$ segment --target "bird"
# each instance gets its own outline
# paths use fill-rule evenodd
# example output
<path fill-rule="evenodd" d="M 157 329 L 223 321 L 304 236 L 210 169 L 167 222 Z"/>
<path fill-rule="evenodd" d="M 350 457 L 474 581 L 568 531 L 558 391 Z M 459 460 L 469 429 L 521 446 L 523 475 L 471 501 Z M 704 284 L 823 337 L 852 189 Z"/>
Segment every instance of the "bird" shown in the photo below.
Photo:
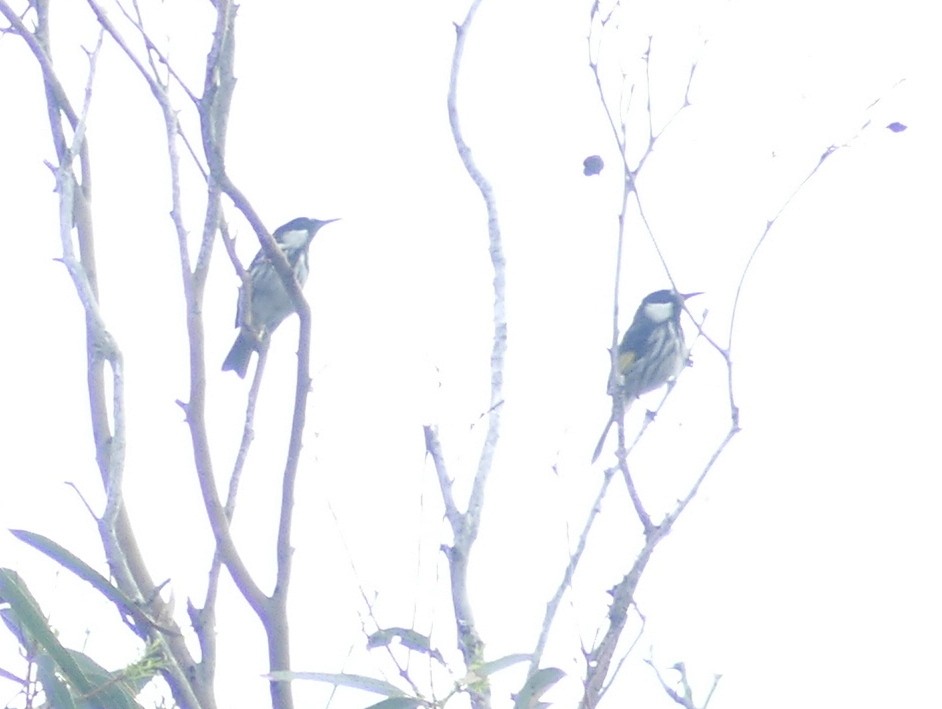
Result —
<path fill-rule="evenodd" d="M 680 321 L 680 315 L 686 299 L 702 294 L 698 292 L 682 294 L 673 290 L 666 289 L 653 292 L 644 297 L 619 345 L 609 394 L 621 396 L 626 410 L 635 399 L 660 387 L 679 374 L 687 362 L 688 354 Z M 617 407 L 613 407 L 613 412 L 605 426 L 592 458 L 593 463 L 598 459 L 609 431 L 615 420 Z"/>
<path fill-rule="evenodd" d="M 222 371 L 234 371 L 241 378 L 245 377 L 253 351 L 261 352 L 267 347 L 270 336 L 282 321 L 295 311 L 293 302 L 274 266 L 262 248 L 255 256 L 248 269 L 249 281 L 248 289 L 245 284 L 240 287 L 235 325 L 241 329 L 222 366 Z M 272 235 L 276 243 L 280 247 L 293 271 L 299 286 L 303 287 L 309 274 L 308 257 L 309 247 L 314 236 L 321 228 L 337 219 L 323 220 L 301 217 L 292 220 L 277 228 Z"/>

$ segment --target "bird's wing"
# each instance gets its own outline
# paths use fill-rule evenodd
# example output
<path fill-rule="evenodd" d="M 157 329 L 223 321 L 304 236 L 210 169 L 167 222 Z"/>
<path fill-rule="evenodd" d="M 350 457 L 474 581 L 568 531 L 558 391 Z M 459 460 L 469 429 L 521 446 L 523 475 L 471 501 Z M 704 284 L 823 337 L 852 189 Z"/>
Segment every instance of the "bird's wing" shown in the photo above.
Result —
<path fill-rule="evenodd" d="M 617 368 L 619 373 L 623 374 L 629 370 L 635 362 L 639 353 L 635 350 L 628 351 L 620 351 L 617 360 Z"/>

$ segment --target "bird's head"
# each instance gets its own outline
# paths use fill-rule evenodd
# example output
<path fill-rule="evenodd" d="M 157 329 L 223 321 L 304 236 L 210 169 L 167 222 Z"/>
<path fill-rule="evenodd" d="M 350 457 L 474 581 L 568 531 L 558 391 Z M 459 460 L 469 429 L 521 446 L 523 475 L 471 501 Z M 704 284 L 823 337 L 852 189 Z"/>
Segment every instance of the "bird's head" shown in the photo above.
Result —
<path fill-rule="evenodd" d="M 702 294 L 701 292 L 682 294 L 672 290 L 665 289 L 653 292 L 647 295 L 643 300 L 638 312 L 651 322 L 659 324 L 678 317 L 685 301 L 689 298 Z"/>
<path fill-rule="evenodd" d="M 320 228 L 338 219 L 320 220 L 311 218 L 301 217 L 292 220 L 276 229 L 272 236 L 276 242 L 289 250 L 306 247 Z"/>

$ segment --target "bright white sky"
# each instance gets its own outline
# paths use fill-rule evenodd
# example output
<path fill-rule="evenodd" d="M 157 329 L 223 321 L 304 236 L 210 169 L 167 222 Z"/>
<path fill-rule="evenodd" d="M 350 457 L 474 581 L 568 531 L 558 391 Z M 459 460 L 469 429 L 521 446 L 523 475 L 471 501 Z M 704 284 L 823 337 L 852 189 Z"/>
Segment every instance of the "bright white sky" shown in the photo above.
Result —
<path fill-rule="evenodd" d="M 639 183 L 647 215 L 681 289 L 703 291 L 710 333 L 723 340 L 738 274 L 765 224 L 829 145 L 856 140 L 830 158 L 774 227 L 747 280 L 735 335 L 736 391 L 744 427 L 646 573 L 637 599 L 649 622 L 636 657 L 652 652 L 662 668 L 684 660 L 701 692 L 721 672 L 713 709 L 925 705 L 925 683 L 942 662 L 939 558 L 940 516 L 938 317 L 940 107 L 936 23 L 923 3 L 790 2 L 655 3 L 632 10 L 621 46 L 630 60 L 653 33 L 652 84 L 657 126 L 677 108 L 692 58 L 700 61 L 688 108 L 663 136 Z M 448 541 L 432 469 L 424 457 L 421 424 L 438 423 L 459 493 L 476 466 L 486 405 L 491 293 L 483 205 L 457 160 L 444 111 L 454 21 L 464 15 L 465 2 L 244 3 L 240 10 L 236 93 L 229 144 L 231 174 L 272 228 L 298 215 L 343 218 L 316 237 L 307 294 L 314 310 L 313 392 L 297 498 L 293 614 L 296 669 L 380 674 L 389 668 L 362 651 L 360 584 L 372 598 L 381 623 L 432 631 L 446 656 L 455 657 L 440 544 Z M 472 599 L 490 657 L 532 650 L 543 611 L 602 476 L 587 462 L 610 405 L 604 397 L 621 171 L 585 59 L 589 2 L 484 1 L 468 42 L 459 96 L 466 137 L 497 194 L 507 258 L 509 333 L 504 430 L 472 570 Z M 201 599 L 211 549 L 178 400 L 187 396 L 184 323 L 159 112 L 114 45 L 105 42 L 90 120 L 102 308 L 126 359 L 129 424 L 126 500 L 156 578 L 170 578 L 182 622 L 186 598 Z M 0 293 L 7 306 L 0 421 L 4 466 L 0 525 L 46 533 L 104 570 L 95 527 L 65 481 L 73 481 L 96 507 L 102 500 L 86 417 L 83 317 L 59 255 L 53 180 L 41 161 L 52 156 L 37 68 L 17 37 L 0 37 L 2 234 L 13 252 Z M 723 362 L 699 342 L 694 362 L 633 460 L 636 479 L 653 512 L 683 494 L 728 427 Z M 274 532 L 290 405 L 297 327 L 291 319 L 275 337 L 235 528 L 260 579 L 271 579 Z M 622 484 L 613 484 L 546 658 L 579 678 L 581 650 L 604 619 L 608 594 L 632 561 L 639 530 Z M 132 659 L 135 645 L 98 597 L 12 538 L 0 535 L 0 564 L 22 572 L 66 642 L 115 667 Z M 217 471 L 223 477 L 237 450 L 247 383 L 217 369 L 231 343 L 236 280 L 220 246 L 205 298 L 211 432 Z M 220 706 L 262 706 L 266 700 L 264 641 L 242 600 L 226 592 L 220 607 Z M 207 8 L 173 1 L 161 5 L 176 67 L 198 88 L 208 40 Z M 646 236 L 631 222 L 624 273 L 622 327 L 642 295 L 667 284 Z M 92 46 L 95 34 L 57 3 L 59 64 L 78 103 L 86 66 L 76 40 Z M 612 692 L 609 705 L 669 706 L 646 666 L 629 663 Z M 202 190 L 195 180 L 185 190 L 188 223 L 197 243 Z M 323 688 L 299 683 L 298 706 L 323 706 Z M 258 248 L 253 234 L 231 214 L 245 260 Z M 582 176 L 582 159 L 597 152 L 608 165 L 598 178 Z M 333 706 L 362 708 L 371 698 L 346 691 Z M 571 680 L 549 696 L 568 707 L 578 686 Z M 3 640 L 0 667 L 17 670 L 16 650 Z M 511 670 L 494 695 L 506 697 L 521 678 Z M 899 135 L 883 128 L 894 120 L 910 127 Z M 0 682 L 0 701 L 14 691 Z"/>

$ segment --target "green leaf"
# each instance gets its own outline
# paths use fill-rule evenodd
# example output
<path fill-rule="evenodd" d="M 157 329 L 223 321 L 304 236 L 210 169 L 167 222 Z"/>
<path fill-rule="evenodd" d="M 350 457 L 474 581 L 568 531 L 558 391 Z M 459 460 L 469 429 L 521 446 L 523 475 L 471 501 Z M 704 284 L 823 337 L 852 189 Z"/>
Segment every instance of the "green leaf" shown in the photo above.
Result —
<path fill-rule="evenodd" d="M 36 655 L 39 651 L 36 640 L 29 632 L 12 608 L 0 609 L 0 615 L 10 631 L 15 635 L 28 656 Z M 14 583 L 22 596 L 29 605 L 38 609 L 39 604 L 19 575 L 15 571 L 10 571 L 8 576 L 10 583 Z M 4 600 L 0 589 L 0 601 Z"/>
<path fill-rule="evenodd" d="M 391 697 L 402 697 L 406 694 L 394 685 L 384 681 L 365 676 L 341 673 L 300 672 L 288 671 L 276 671 L 264 675 L 266 678 L 277 681 L 308 680 L 316 681 L 338 686 L 343 686 L 362 690 Z"/>
<path fill-rule="evenodd" d="M 95 686 L 93 690 L 83 697 L 78 704 L 79 709 L 98 709 L 103 706 L 112 709 L 143 709 L 142 705 L 133 700 L 136 695 L 151 678 L 129 677 L 125 669 L 114 672 L 105 669 L 86 654 L 73 650 L 68 650 L 84 673 Z"/>
<path fill-rule="evenodd" d="M 119 590 L 106 578 L 77 556 L 49 538 L 26 530 L 12 529 L 9 531 L 20 540 L 47 555 L 62 566 L 90 584 L 116 606 L 126 616 L 131 616 L 141 625 L 148 627 L 157 627 L 138 605 Z"/>
<path fill-rule="evenodd" d="M 430 638 L 411 629 L 396 627 L 381 629 L 369 636 L 367 643 L 369 649 L 388 646 L 398 639 L 401 644 L 408 649 L 426 654 L 444 664 L 443 658 L 438 650 L 432 648 Z"/>
<path fill-rule="evenodd" d="M 532 654 L 511 654 L 495 660 L 483 663 L 474 668 L 474 673 L 479 676 L 483 677 L 488 676 L 498 671 L 523 662 L 529 662 L 532 658 Z"/>
<path fill-rule="evenodd" d="M 63 647 L 48 624 L 40 608 L 16 572 L 9 569 L 0 569 L 0 600 L 8 602 L 19 623 L 45 652 L 50 656 L 70 684 L 83 694 L 88 694 L 93 687 L 66 648 Z"/>
<path fill-rule="evenodd" d="M 45 694 L 48 705 L 57 709 L 77 709 L 67 684 L 56 675 L 56 664 L 48 654 L 40 653 L 36 659 L 37 671 L 37 678 L 40 683 Z"/>
<path fill-rule="evenodd" d="M 142 709 L 141 705 L 134 701 L 134 697 L 153 676 L 127 676 L 124 670 L 117 672 L 108 671 L 85 654 L 62 646 L 46 619 L 37 602 L 16 572 L 8 569 L 0 569 L 0 599 L 9 603 L 11 608 L 1 612 L 5 622 L 17 636 L 24 647 L 30 647 L 37 660 L 37 676 L 53 707 L 68 709 L 99 709 L 104 706 L 110 709 Z"/>
<path fill-rule="evenodd" d="M 539 670 L 529 678 L 516 698 L 514 709 L 537 709 L 541 704 L 538 700 L 545 692 L 566 675 L 560 668 L 551 667 Z"/>

